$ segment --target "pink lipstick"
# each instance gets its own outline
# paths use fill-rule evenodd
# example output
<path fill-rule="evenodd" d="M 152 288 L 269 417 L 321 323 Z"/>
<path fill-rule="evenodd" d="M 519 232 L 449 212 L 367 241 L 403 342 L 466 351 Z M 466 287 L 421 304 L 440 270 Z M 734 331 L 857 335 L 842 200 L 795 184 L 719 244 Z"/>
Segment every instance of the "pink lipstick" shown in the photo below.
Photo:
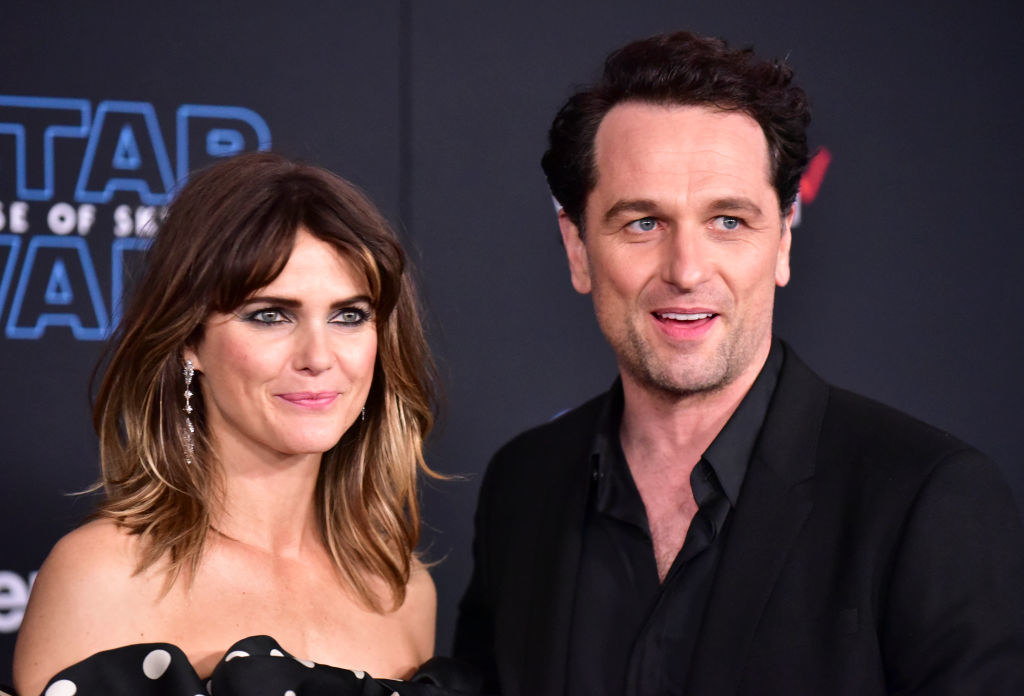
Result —
<path fill-rule="evenodd" d="M 278 397 L 296 406 L 312 409 L 319 409 L 327 407 L 335 401 L 339 393 L 331 391 L 329 392 L 297 392 L 277 394 Z"/>

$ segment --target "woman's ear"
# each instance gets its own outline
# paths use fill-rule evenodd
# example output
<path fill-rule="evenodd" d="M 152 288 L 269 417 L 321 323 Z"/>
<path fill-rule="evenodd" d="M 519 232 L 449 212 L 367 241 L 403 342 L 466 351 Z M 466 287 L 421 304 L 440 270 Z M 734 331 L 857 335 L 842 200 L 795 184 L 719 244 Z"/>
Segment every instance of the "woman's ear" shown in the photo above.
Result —
<path fill-rule="evenodd" d="M 183 361 L 187 360 L 191 362 L 195 371 L 202 371 L 201 362 L 196 351 L 190 346 L 186 346 L 182 351 L 182 357 Z M 184 367 L 183 363 L 182 367 Z"/>

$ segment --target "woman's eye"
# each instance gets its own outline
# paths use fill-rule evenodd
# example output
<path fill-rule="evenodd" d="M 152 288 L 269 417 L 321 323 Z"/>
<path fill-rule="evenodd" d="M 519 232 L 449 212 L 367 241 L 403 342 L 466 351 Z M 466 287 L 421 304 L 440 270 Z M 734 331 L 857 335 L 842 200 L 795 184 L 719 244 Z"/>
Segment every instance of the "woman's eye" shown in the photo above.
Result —
<path fill-rule="evenodd" d="M 276 324 L 285 321 L 285 318 L 280 310 L 272 309 L 263 309 L 251 313 L 248 318 L 252 321 L 263 324 Z"/>
<path fill-rule="evenodd" d="M 657 227 L 658 221 L 652 217 L 643 217 L 628 224 L 627 228 L 634 232 L 647 233 L 654 231 Z"/>
<path fill-rule="evenodd" d="M 335 316 L 333 322 L 346 325 L 360 325 L 369 319 L 369 313 L 364 310 L 356 308 L 341 309 Z"/>

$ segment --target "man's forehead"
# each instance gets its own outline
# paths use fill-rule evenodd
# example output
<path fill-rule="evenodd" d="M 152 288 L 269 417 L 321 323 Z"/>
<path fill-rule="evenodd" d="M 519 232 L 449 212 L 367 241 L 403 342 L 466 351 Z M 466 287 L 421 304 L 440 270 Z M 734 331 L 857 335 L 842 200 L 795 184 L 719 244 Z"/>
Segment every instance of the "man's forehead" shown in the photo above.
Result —
<path fill-rule="evenodd" d="M 650 145 L 655 139 L 651 136 L 661 136 L 657 141 L 659 145 L 671 144 L 676 147 L 695 150 L 709 147 L 721 142 L 721 137 L 725 135 L 738 146 L 754 157 L 762 153 L 767 162 L 768 146 L 764 132 L 756 120 L 744 111 L 727 109 L 706 105 L 657 104 L 645 102 L 625 102 L 612 107 L 602 120 L 595 135 L 595 153 L 599 156 L 603 150 L 624 146 Z"/>
<path fill-rule="evenodd" d="M 745 112 L 704 106 L 651 104 L 638 102 L 629 102 L 614 106 L 600 123 L 594 142 L 595 187 L 592 194 L 602 189 L 643 188 L 662 184 L 666 186 L 697 185 L 703 182 L 763 190 L 771 188 L 769 155 L 767 141 L 759 124 Z"/>

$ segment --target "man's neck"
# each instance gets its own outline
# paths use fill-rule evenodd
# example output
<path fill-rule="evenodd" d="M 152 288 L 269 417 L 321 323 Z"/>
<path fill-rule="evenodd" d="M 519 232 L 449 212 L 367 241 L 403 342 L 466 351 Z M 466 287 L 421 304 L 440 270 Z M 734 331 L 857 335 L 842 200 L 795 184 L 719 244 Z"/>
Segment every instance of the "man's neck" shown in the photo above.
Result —
<path fill-rule="evenodd" d="M 769 347 L 738 377 L 718 390 L 683 396 L 673 396 L 658 392 L 622 373 L 624 405 L 620 431 L 620 440 L 629 470 L 645 507 L 659 578 L 664 580 L 686 537 L 690 524 L 698 509 L 690 483 L 691 473 L 704 453 L 722 430 L 753 384 L 767 359 Z"/>
<path fill-rule="evenodd" d="M 753 384 L 765 363 L 770 345 L 736 379 L 716 390 L 685 395 L 672 395 L 643 384 L 624 371 L 621 373 L 624 398 L 623 416 L 620 426 L 620 441 L 634 475 L 642 467 L 680 474 L 688 478 L 689 472 L 726 424 Z M 682 463 L 686 471 L 678 471 Z"/>

